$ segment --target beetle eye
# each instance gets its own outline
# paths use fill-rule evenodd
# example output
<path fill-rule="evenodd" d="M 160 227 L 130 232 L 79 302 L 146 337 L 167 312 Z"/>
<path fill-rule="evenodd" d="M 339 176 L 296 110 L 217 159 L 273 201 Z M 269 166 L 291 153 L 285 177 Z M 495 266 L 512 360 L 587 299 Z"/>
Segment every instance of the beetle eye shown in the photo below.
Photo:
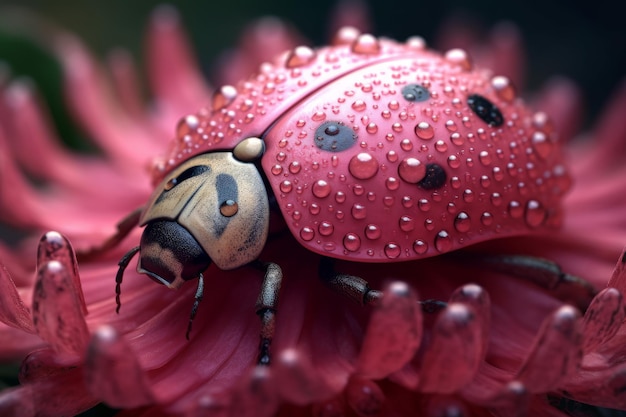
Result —
<path fill-rule="evenodd" d="M 177 176 L 172 178 L 167 181 L 164 187 L 166 191 L 170 190 L 182 182 L 188 179 L 202 174 L 205 172 L 210 171 L 210 167 L 205 165 L 197 165 L 199 166 L 194 166 L 187 169 Z"/>
<path fill-rule="evenodd" d="M 227 217 L 231 217 L 235 215 L 238 211 L 238 203 L 235 201 L 230 199 L 225 201 L 220 205 L 220 212 L 223 216 Z"/>

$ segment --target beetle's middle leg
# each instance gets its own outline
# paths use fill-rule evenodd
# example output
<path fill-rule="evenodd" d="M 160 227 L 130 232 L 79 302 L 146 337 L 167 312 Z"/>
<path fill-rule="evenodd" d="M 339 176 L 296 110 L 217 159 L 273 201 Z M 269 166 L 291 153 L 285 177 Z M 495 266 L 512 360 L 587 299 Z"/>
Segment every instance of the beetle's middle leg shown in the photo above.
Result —
<path fill-rule="evenodd" d="M 329 258 L 324 257 L 320 259 L 319 271 L 319 275 L 322 280 L 336 292 L 354 301 L 360 305 L 375 305 L 379 302 L 383 295 L 383 291 L 374 290 L 370 288 L 368 282 L 362 278 L 355 276 L 336 272 L 334 268 L 334 260 Z M 424 312 L 431 313 L 437 312 L 446 307 L 446 303 L 439 300 L 424 300 L 419 302 Z"/>
<path fill-rule="evenodd" d="M 270 346 L 272 342 L 275 331 L 275 319 L 283 275 L 280 266 L 274 263 L 265 263 L 258 261 L 251 264 L 258 269 L 261 269 L 265 271 L 264 279 L 261 288 L 256 304 L 256 314 L 261 318 L 261 325 L 259 351 L 258 362 L 259 365 L 269 365 L 271 360 L 270 351 Z"/>

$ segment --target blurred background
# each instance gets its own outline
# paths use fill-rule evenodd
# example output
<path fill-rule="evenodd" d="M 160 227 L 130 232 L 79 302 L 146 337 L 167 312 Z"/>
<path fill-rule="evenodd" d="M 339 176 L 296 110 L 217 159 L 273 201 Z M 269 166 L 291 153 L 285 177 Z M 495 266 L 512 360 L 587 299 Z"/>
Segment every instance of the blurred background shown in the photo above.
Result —
<path fill-rule="evenodd" d="M 419 1 L 393 0 L 361 0 L 367 9 L 372 21 L 372 33 L 402 40 L 412 35 L 421 35 L 432 45 L 443 25 L 453 16 L 486 30 L 502 20 L 512 21 L 520 27 L 527 46 L 529 80 L 525 88 L 535 89 L 551 76 L 561 74 L 574 79 L 583 89 L 590 116 L 593 117 L 626 72 L 626 24 L 623 18 L 626 5 L 610 0 L 579 1 L 557 0 L 475 0 L 471 1 L 455 0 Z M 17 23 L 5 7 L 16 6 L 33 11 L 66 29 L 78 34 L 101 57 L 113 48 L 123 46 L 140 59 L 143 33 L 148 15 L 155 7 L 164 2 L 157 0 L 55 0 L 0 0 L 0 60 L 14 61 L 14 72 L 28 72 L 28 56 L 17 56 L 23 48 L 15 48 L 8 44 L 6 30 L 2 39 L 3 26 Z M 258 0 L 198 1 L 185 0 L 172 3 L 178 8 L 205 71 L 210 76 L 211 64 L 225 48 L 235 45 L 243 28 L 253 19 L 269 15 L 277 16 L 290 23 L 314 45 L 322 44 L 329 39 L 329 21 L 337 2 L 333 0 L 294 1 L 290 0 Z"/>

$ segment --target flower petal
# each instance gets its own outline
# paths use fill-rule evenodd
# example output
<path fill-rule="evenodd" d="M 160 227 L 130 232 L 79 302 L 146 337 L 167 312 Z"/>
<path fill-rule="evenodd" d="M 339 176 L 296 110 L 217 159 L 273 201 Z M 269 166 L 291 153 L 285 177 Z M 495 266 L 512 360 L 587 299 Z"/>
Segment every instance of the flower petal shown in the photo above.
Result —
<path fill-rule="evenodd" d="M 32 322 L 30 312 L 20 296 L 12 279 L 5 267 L 0 264 L 0 321 L 8 325 L 25 331 L 31 333 L 35 332 Z"/>
<path fill-rule="evenodd" d="M 240 385 L 234 389 L 232 398 L 231 415 L 243 417 L 268 417 L 274 415 L 278 406 L 278 397 L 275 390 L 276 383 L 269 367 L 261 366 L 255 366 L 247 376 L 242 377 Z"/>
<path fill-rule="evenodd" d="M 347 403 L 357 415 L 363 417 L 379 415 L 384 408 L 385 400 L 385 396 L 380 387 L 373 381 L 354 375 L 349 381 L 345 391 L 345 395 Z"/>
<path fill-rule="evenodd" d="M 89 346 L 85 373 L 86 383 L 92 395 L 112 406 L 123 408 L 132 408 L 150 404 L 155 402 L 153 393 L 148 383 L 146 375 L 140 367 L 139 362 L 128 343 L 111 326 L 101 326 L 94 334 Z"/>
<path fill-rule="evenodd" d="M 481 320 L 472 307 L 459 303 L 450 303 L 440 314 L 435 323 L 433 329 L 432 339 L 424 354 L 420 375 L 421 379 L 419 385 L 419 391 L 445 393 L 453 393 L 468 383 L 474 376 L 483 357 L 485 343 L 483 339 L 484 331 Z"/>
<path fill-rule="evenodd" d="M 449 300 L 450 303 L 456 302 L 465 304 L 472 307 L 478 318 L 478 320 L 482 325 L 483 334 L 481 338 L 482 342 L 481 356 L 484 356 L 486 352 L 489 339 L 489 335 L 491 312 L 491 303 L 489 295 L 483 288 L 475 284 L 466 284 L 455 291 L 451 296 Z"/>
<path fill-rule="evenodd" d="M 616 288 L 606 288 L 595 297 L 585 313 L 583 323 L 583 333 L 585 338 L 583 346 L 583 352 L 587 353 L 592 351 L 609 340 L 616 334 L 623 322 L 626 315 L 624 307 L 622 294 Z"/>
<path fill-rule="evenodd" d="M 67 268 L 59 260 L 53 260 L 38 266 L 37 277 L 34 289 L 32 310 L 34 327 L 41 338 L 50 343 L 55 350 L 61 354 L 79 357 L 83 355 L 89 338 L 89 334 L 83 314 L 82 297 L 79 293 L 80 289 L 75 286 L 76 279 L 73 275 L 75 271 Z"/>
<path fill-rule="evenodd" d="M 534 345 L 519 371 L 515 379 L 521 381 L 531 393 L 544 393 L 555 389 L 563 379 L 575 372 L 580 364 L 582 352 L 581 347 L 581 324 L 579 320 L 580 314 L 575 308 L 566 305 L 560 308 L 552 315 L 545 320 L 535 340 Z"/>
<path fill-rule="evenodd" d="M 283 398 L 292 403 L 300 405 L 304 405 L 328 399 L 335 391 L 316 370 L 305 355 L 301 355 L 296 349 L 288 349 L 280 353 L 277 361 L 272 365 L 277 381 L 279 381 L 277 389 Z"/>
<path fill-rule="evenodd" d="M 623 294 L 626 290 L 626 246 L 622 251 L 622 252 L 614 269 L 611 277 L 607 286 L 617 288 Z"/>
<path fill-rule="evenodd" d="M 360 375 L 367 378 L 377 379 L 382 378 L 402 368 L 415 354 L 420 345 L 422 334 L 422 322 L 421 311 L 415 295 L 406 283 L 400 282 L 395 282 L 387 286 L 380 304 L 372 313 L 362 345 L 361 352 L 359 356 L 357 370 Z"/>
<path fill-rule="evenodd" d="M 20 386 L 22 387 L 17 387 L 5 389 L 0 392 L 0 415 L 18 417 L 34 417 L 38 415 L 36 404 L 32 400 L 32 387 L 28 386 Z"/>

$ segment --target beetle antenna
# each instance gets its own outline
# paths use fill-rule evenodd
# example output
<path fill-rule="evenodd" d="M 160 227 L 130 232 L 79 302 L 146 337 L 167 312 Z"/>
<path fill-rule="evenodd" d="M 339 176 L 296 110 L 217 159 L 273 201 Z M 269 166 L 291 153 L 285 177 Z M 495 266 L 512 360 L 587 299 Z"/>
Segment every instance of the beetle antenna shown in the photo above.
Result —
<path fill-rule="evenodd" d="M 198 308 L 199 304 L 203 297 L 204 285 L 204 280 L 201 272 L 198 279 L 198 285 L 194 299 L 194 301 L 191 312 L 187 328 L 186 337 L 187 340 L 191 339 L 189 338 L 192 326 L 192 323 L 196 315 Z"/>
<path fill-rule="evenodd" d="M 123 275 L 129 263 L 135 254 L 139 252 L 140 246 L 137 246 L 133 248 L 122 257 L 118 263 L 119 267 L 116 277 L 116 312 L 118 315 L 121 305 L 120 297 L 121 293 L 121 284 L 123 279 Z"/>

